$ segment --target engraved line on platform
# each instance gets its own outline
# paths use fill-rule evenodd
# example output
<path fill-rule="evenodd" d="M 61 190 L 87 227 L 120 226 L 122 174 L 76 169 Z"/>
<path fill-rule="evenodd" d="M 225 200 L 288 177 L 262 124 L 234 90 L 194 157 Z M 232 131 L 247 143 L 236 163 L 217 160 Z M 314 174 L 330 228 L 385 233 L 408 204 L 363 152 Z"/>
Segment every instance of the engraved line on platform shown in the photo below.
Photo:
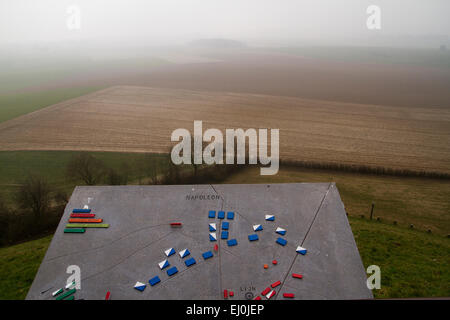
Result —
<path fill-rule="evenodd" d="M 300 245 L 303 246 L 303 244 L 307 237 L 317 217 L 321 210 L 332 185 L 332 183 L 329 183 L 327 190 L 322 198 L 322 199 L 315 214 L 309 227 Z M 283 279 L 282 283 L 278 291 L 279 292 L 281 292 L 284 287 L 285 282 L 288 276 L 288 275 L 292 273 L 292 269 L 295 263 L 297 258 L 300 255 L 296 252 L 293 260 L 290 266 L 288 271 Z M 278 297 L 278 292 L 275 297 L 276 300 Z"/>
<path fill-rule="evenodd" d="M 162 224 L 147 226 L 131 231 L 120 237 L 116 239 L 109 241 L 104 244 L 97 247 L 85 250 L 73 252 L 74 253 L 69 253 L 50 258 L 42 263 L 47 263 L 54 260 L 64 257 L 88 252 L 103 248 L 111 245 L 127 237 L 139 232 L 149 229 L 163 226 L 167 226 L 167 223 L 164 223 Z"/>
<path fill-rule="evenodd" d="M 145 249 L 150 246 L 156 243 L 172 234 L 175 231 L 171 231 L 158 239 L 151 242 L 136 250 L 129 255 L 123 258 L 123 259 L 116 263 L 96 273 L 83 278 L 80 280 L 85 280 L 91 278 L 100 274 L 106 271 L 112 270 L 113 269 L 140 251 Z"/>

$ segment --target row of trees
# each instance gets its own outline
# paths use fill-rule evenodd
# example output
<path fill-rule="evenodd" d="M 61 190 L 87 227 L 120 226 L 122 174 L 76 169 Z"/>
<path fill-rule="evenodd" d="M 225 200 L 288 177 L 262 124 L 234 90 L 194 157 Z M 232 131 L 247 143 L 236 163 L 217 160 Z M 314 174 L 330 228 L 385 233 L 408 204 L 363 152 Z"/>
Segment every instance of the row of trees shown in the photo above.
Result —
<path fill-rule="evenodd" d="M 66 171 L 67 177 L 73 181 L 79 181 L 86 185 L 95 185 L 103 183 L 105 184 L 116 185 L 127 184 L 129 176 L 130 168 L 126 163 L 122 163 L 121 171 L 116 171 L 115 169 L 107 167 L 103 162 L 92 155 L 88 153 L 83 152 L 72 157 L 67 166 Z"/>
<path fill-rule="evenodd" d="M 139 157 L 130 164 L 122 163 L 119 170 L 109 168 L 101 161 L 88 153 L 81 153 L 71 159 L 67 166 L 66 172 L 68 177 L 75 181 L 81 181 L 86 185 L 125 185 L 130 182 L 140 184 L 148 184 L 152 185 L 161 184 L 174 184 L 209 183 L 221 181 L 226 178 L 229 174 L 239 169 L 244 167 L 244 165 L 181 165 L 176 165 L 166 156 L 157 156 L 150 154 L 146 154 L 141 157 Z"/>
<path fill-rule="evenodd" d="M 280 160 L 280 166 L 287 167 L 308 168 L 313 169 L 330 170 L 363 174 L 384 175 L 392 176 L 411 177 L 431 178 L 436 179 L 442 179 L 446 180 L 450 179 L 450 173 L 432 171 L 420 170 L 422 171 L 408 169 L 383 167 L 357 164 L 349 164 L 326 162 L 305 161 L 297 160 Z"/>

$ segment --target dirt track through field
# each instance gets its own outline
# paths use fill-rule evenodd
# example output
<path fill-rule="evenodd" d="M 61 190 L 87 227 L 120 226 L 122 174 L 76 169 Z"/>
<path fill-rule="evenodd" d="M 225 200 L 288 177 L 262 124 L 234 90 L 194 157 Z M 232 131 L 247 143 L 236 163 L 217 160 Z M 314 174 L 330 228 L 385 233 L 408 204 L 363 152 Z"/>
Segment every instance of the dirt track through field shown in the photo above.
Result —
<path fill-rule="evenodd" d="M 345 103 L 289 97 L 254 94 L 213 92 L 126 86 L 117 86 L 63 102 L 0 124 L 0 150 L 79 150 L 133 152 L 167 152 L 172 144 L 169 137 L 176 128 L 185 128 L 193 132 L 193 120 L 203 120 L 203 129 L 218 128 L 224 132 L 225 128 L 280 128 L 280 158 L 297 160 L 354 164 L 446 172 L 450 173 L 450 110 L 439 108 L 414 108 L 381 106 Z"/>

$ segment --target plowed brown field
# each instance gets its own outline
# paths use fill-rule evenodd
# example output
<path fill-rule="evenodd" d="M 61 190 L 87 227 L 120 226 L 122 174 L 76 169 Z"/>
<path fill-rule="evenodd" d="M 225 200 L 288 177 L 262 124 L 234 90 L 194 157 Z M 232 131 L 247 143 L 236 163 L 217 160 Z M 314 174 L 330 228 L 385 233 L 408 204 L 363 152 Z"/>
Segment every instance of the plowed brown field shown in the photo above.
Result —
<path fill-rule="evenodd" d="M 203 129 L 216 128 L 223 130 L 227 128 L 280 128 L 280 158 L 306 161 L 329 162 L 444 172 L 450 173 L 450 110 L 441 108 L 395 107 L 334 102 L 293 97 L 240 93 L 213 92 L 126 86 L 116 86 L 51 106 L 0 124 L 0 150 L 77 150 L 133 152 L 167 152 L 171 146 L 170 135 L 176 128 L 185 128 L 193 132 L 193 120 L 203 120 Z"/>

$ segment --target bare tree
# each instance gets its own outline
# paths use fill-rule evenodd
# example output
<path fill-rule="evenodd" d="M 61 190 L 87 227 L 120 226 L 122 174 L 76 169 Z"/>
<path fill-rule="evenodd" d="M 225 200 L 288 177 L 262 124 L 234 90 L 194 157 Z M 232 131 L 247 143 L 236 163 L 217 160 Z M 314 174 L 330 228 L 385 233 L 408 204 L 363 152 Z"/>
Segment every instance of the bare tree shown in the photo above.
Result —
<path fill-rule="evenodd" d="M 104 163 L 90 154 L 86 153 L 81 153 L 74 156 L 69 162 L 66 170 L 68 176 L 74 179 L 82 180 L 86 185 L 94 185 L 99 183 L 104 176 L 106 171 Z"/>
<path fill-rule="evenodd" d="M 126 185 L 127 183 L 128 177 L 126 173 L 118 173 L 116 170 L 112 169 L 108 169 L 106 173 L 106 178 L 105 180 L 107 184 L 112 185 Z"/>
<path fill-rule="evenodd" d="M 180 166 L 173 163 L 169 157 L 168 168 L 165 178 L 166 178 L 166 183 L 169 184 L 179 184 L 181 180 Z"/>
<path fill-rule="evenodd" d="M 150 178 L 149 183 L 150 184 L 154 184 L 152 185 L 158 184 L 159 180 L 159 177 L 158 177 L 160 169 L 158 163 L 157 164 L 157 159 L 154 155 L 150 154 L 146 154 L 143 160 L 144 161 L 143 168 L 144 166 L 145 175 Z"/>
<path fill-rule="evenodd" d="M 11 225 L 12 219 L 11 212 L 4 202 L 2 198 L 0 196 L 0 245 L 4 245 L 8 243 L 9 237 L 10 223 Z"/>
<path fill-rule="evenodd" d="M 148 163 L 148 172 L 150 180 L 149 180 L 151 185 L 152 184 L 154 185 L 158 184 L 159 178 L 158 180 L 159 167 L 154 158 L 153 160 Z"/>
<path fill-rule="evenodd" d="M 38 219 L 42 217 L 44 213 L 48 211 L 50 205 L 51 197 L 51 189 L 47 181 L 40 177 L 36 176 L 29 176 L 22 184 L 17 193 L 16 198 L 19 207 L 23 209 L 31 209 L 35 218 Z"/>
<path fill-rule="evenodd" d="M 132 170 L 128 162 L 122 162 L 120 168 L 120 170 L 122 178 L 122 185 L 124 185 L 128 184 L 130 177 L 131 172 Z"/>
<path fill-rule="evenodd" d="M 145 159 L 140 157 L 138 158 L 136 158 L 133 162 L 133 173 L 138 179 L 138 184 L 141 185 L 142 183 L 142 181 L 145 177 L 146 172 L 145 167 Z"/>
<path fill-rule="evenodd" d="M 64 206 L 66 206 L 69 200 L 69 196 L 68 195 L 65 191 L 60 190 L 55 194 L 54 199 L 57 205 Z"/>
<path fill-rule="evenodd" d="M 194 181 L 195 183 L 198 179 L 198 171 L 201 165 L 202 164 L 196 164 L 195 161 L 195 156 L 197 155 L 198 158 L 202 158 L 203 156 L 203 151 L 208 144 L 207 142 L 202 141 L 202 143 L 201 150 L 195 150 L 194 141 L 192 138 L 191 143 L 191 165 L 193 169 L 193 175 Z"/>

